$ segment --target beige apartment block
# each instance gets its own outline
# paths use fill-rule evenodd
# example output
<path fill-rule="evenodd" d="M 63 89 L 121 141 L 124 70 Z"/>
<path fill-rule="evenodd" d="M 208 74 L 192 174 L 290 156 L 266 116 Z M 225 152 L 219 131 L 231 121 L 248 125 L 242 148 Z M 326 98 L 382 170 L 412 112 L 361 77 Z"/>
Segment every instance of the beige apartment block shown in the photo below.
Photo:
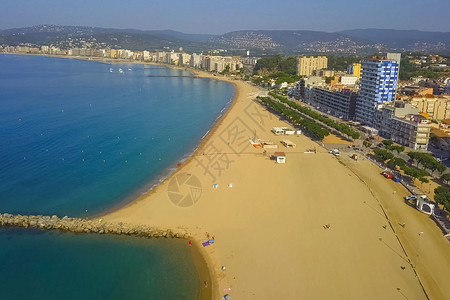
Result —
<path fill-rule="evenodd" d="M 429 121 L 424 117 L 420 115 L 408 115 L 402 118 L 400 117 L 393 117 L 391 121 L 391 139 L 398 144 L 406 146 L 411 148 L 415 150 L 427 150 L 430 137 L 431 126 Z"/>
<path fill-rule="evenodd" d="M 438 96 L 428 95 L 418 95 L 411 97 L 410 101 L 413 106 L 417 107 L 420 113 L 424 113 L 428 115 L 430 119 L 440 121 L 446 119 L 450 119 L 450 95 L 442 95 Z"/>
<path fill-rule="evenodd" d="M 314 70 L 317 70 L 326 69 L 327 67 L 328 60 L 326 56 L 322 56 L 314 57 L 315 56 L 308 57 L 304 56 L 300 56 L 299 58 L 298 56 L 297 67 L 297 75 L 304 76 L 310 76 Z"/>

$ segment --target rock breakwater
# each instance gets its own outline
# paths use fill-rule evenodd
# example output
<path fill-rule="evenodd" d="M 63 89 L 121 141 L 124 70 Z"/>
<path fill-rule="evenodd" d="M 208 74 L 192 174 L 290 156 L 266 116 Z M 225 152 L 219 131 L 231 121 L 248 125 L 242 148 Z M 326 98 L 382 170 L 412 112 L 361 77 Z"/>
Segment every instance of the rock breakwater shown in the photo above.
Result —
<path fill-rule="evenodd" d="M 70 218 L 66 216 L 61 218 L 55 215 L 51 216 L 39 215 L 16 215 L 5 213 L 0 215 L 0 226 L 5 227 L 16 227 L 31 228 L 51 230 L 60 230 L 78 233 L 90 233 L 105 234 L 130 235 L 142 237 L 155 238 L 161 237 L 168 238 L 179 238 L 188 239 L 190 235 L 186 232 L 178 231 L 178 232 L 171 229 L 166 229 L 151 227 L 144 225 L 132 225 L 120 222 L 119 223 L 105 222 L 102 218 L 96 219 Z"/>

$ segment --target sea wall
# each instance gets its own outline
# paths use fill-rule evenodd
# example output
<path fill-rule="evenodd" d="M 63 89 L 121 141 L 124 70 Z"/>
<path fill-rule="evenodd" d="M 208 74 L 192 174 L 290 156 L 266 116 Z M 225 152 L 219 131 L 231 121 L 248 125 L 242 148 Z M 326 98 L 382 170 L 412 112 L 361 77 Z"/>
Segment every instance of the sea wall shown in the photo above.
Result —
<path fill-rule="evenodd" d="M 142 237 L 155 238 L 161 237 L 168 238 L 181 238 L 188 239 L 189 237 L 188 233 L 181 231 L 177 232 L 171 229 L 165 229 L 140 225 L 132 225 L 120 222 L 119 223 L 105 222 L 102 218 L 96 219 L 70 218 L 66 216 L 61 218 L 55 215 L 51 216 L 37 215 L 16 215 L 5 213 L 0 215 L 0 226 L 5 227 L 15 227 L 32 228 L 52 230 L 62 230 L 77 233 L 117 234 L 130 235 Z"/>

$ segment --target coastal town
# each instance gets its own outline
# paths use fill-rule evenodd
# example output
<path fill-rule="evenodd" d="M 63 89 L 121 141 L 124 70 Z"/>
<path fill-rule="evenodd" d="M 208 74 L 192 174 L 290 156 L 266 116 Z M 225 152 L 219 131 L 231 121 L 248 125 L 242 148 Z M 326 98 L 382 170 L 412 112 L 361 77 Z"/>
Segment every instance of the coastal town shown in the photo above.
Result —
<path fill-rule="evenodd" d="M 400 80 L 399 76 L 401 57 L 401 53 L 385 53 L 384 57 L 365 59 L 358 63 L 349 64 L 346 71 L 337 71 L 329 69 L 327 56 L 298 56 L 296 74 L 300 79 L 295 82 L 281 82 L 276 78 L 264 81 L 259 80 L 257 84 L 277 90 L 284 90 L 287 95 L 311 106 L 324 114 L 350 122 L 357 126 L 361 123 L 365 126 L 362 130 L 370 132 L 415 150 L 428 150 L 431 136 L 433 136 L 433 147 L 437 149 L 438 157 L 443 153 L 445 159 L 449 157 L 444 153 L 450 153 L 449 131 L 450 119 L 450 77 L 432 79 L 421 76 Z M 81 48 L 62 49 L 52 46 L 33 47 L 25 46 L 5 46 L 0 48 L 0 52 L 23 54 L 36 54 L 89 59 L 103 59 L 107 62 L 131 62 L 154 63 L 195 69 L 256 82 L 261 76 L 252 72 L 260 57 L 248 57 L 237 56 L 193 54 L 184 53 L 182 49 L 156 52 L 106 48 L 105 49 Z M 408 56 L 409 63 L 417 65 L 425 64 L 433 68 L 447 68 L 447 58 L 437 55 L 423 55 L 418 57 Z M 376 95 L 380 86 L 384 89 L 382 98 Z M 372 80 L 383 80 L 379 86 L 372 85 Z M 371 73 L 362 71 L 371 69 Z M 374 103 L 371 97 L 377 99 Z M 366 97 L 362 96 L 369 93 Z"/>
<path fill-rule="evenodd" d="M 181 48 L 164 51 L 137 51 L 109 48 L 97 49 L 86 46 L 65 49 L 46 45 L 1 46 L 0 53 L 27 55 L 37 55 L 95 61 L 113 65 L 152 64 L 189 71 L 196 78 L 224 81 L 234 86 L 235 96 L 228 110 L 217 121 L 189 158 L 173 163 L 173 173 L 153 188 L 116 208 L 86 218 L 0 213 L 0 226 L 67 231 L 81 233 L 127 235 L 149 238 L 173 238 L 182 240 L 194 255 L 200 254 L 199 282 L 201 286 L 197 299 L 297 299 L 301 296 L 310 299 L 445 299 L 449 296 L 450 244 L 450 77 L 439 76 L 448 72 L 449 58 L 440 55 L 388 52 L 359 58 L 338 68 L 331 64 L 332 55 L 296 55 L 292 57 L 253 57 L 248 49 L 245 56 L 228 56 L 225 50 L 217 49 L 207 54 L 187 53 Z M 279 65 L 269 70 L 271 59 L 279 61 L 290 59 L 295 65 L 295 72 L 285 73 Z M 421 75 L 400 79 L 406 65 L 420 66 Z M 261 38 L 264 47 L 277 47 L 272 41 Z"/>

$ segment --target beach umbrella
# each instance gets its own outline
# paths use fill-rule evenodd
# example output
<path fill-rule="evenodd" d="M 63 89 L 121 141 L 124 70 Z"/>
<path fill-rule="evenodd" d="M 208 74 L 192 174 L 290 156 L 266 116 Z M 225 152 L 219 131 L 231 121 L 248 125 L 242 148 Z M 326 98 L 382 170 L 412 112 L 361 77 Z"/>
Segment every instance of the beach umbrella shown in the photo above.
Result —
<path fill-rule="evenodd" d="M 231 295 L 227 294 L 225 294 L 222 298 L 222 300 L 229 299 L 231 299 Z"/>

